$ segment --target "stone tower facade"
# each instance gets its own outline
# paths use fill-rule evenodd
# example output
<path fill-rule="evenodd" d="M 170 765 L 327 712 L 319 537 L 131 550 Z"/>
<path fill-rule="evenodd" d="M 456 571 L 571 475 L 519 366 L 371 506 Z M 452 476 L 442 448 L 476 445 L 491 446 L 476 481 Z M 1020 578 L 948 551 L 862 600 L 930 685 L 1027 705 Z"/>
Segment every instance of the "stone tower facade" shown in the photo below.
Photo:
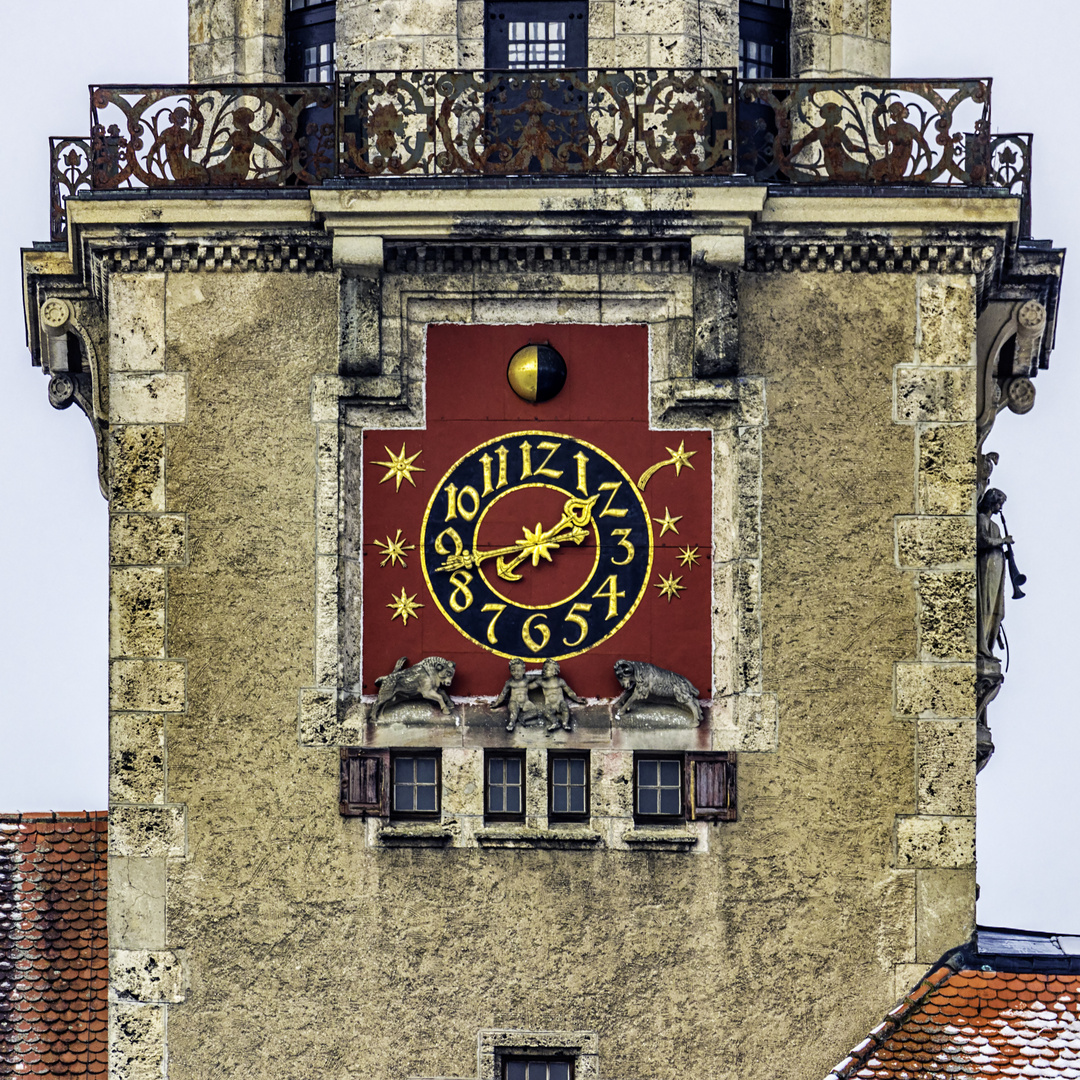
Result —
<path fill-rule="evenodd" d="M 54 240 L 23 253 L 29 340 L 57 408 L 76 403 L 94 423 L 111 523 L 109 884 L 110 1068 L 114 1077 L 478 1077 L 812 1077 L 822 1075 L 941 954 L 971 936 L 975 902 L 975 771 L 992 750 L 984 709 L 1002 680 L 995 653 L 1005 552 L 980 448 L 998 410 L 1028 411 L 1052 344 L 1062 252 L 1027 235 L 1028 136 L 989 136 L 989 82 L 888 81 L 888 3 L 795 3 L 788 27 L 792 81 L 738 79 L 740 10 L 734 0 L 590 0 L 564 40 L 556 29 L 575 0 L 337 0 L 336 83 L 283 83 L 291 17 L 282 0 L 190 0 L 191 87 L 94 88 L 92 137 L 54 150 Z M 493 70 L 489 25 L 508 17 L 510 50 L 581 46 L 583 60 Z"/>

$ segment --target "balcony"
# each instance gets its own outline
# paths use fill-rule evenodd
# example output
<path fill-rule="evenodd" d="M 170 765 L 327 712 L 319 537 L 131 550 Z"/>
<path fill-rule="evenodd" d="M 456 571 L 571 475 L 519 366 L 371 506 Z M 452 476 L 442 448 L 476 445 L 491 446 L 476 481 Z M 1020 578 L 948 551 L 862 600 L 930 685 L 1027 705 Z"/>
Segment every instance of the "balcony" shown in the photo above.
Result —
<path fill-rule="evenodd" d="M 84 191 L 267 189 L 303 188 L 328 184 L 369 186 L 408 176 L 437 184 L 445 178 L 615 179 L 668 177 L 685 182 L 805 185 L 997 187 L 1021 195 L 1021 236 L 1030 233 L 1031 134 L 990 135 L 990 79 L 938 81 L 739 81 L 732 69 L 635 69 L 558 72 L 431 71 L 340 73 L 335 85 L 298 84 L 91 87 L 91 137 L 51 138 L 51 238 L 66 239 L 65 198 Z"/>

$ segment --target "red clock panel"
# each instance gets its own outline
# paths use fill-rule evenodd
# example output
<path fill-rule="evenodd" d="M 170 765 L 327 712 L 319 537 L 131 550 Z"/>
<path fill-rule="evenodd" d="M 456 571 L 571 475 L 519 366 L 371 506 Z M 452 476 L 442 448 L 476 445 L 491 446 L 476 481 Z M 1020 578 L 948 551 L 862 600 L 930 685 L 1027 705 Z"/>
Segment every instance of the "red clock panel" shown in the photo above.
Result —
<path fill-rule="evenodd" d="M 531 666 L 558 659 L 565 678 L 583 695 L 610 699 L 621 691 L 612 671 L 616 659 L 645 660 L 688 677 L 704 697 L 711 697 L 712 517 L 712 457 L 709 431 L 649 430 L 647 327 L 578 325 L 488 326 L 435 325 L 428 327 L 426 355 L 426 427 L 365 431 L 363 447 L 363 690 L 369 694 L 400 657 L 442 656 L 456 663 L 455 695 L 493 696 L 505 682 L 509 657 L 519 657 Z M 529 345 L 548 345 L 565 363 L 565 383 L 548 401 L 524 401 L 506 375 L 510 358 Z"/>

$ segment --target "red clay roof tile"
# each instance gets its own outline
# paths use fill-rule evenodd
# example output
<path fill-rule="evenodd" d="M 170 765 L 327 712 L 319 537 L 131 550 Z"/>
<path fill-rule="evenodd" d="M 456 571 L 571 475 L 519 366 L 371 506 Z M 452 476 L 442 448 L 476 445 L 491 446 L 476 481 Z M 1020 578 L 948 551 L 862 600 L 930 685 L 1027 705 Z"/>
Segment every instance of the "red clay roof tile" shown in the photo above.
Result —
<path fill-rule="evenodd" d="M 10 1005 L 9 1023 L 0 1025 L 0 1073 L 43 1075 L 103 1075 L 107 1070 L 107 1048 L 102 1035 L 107 1025 L 107 980 L 90 976 L 107 970 L 108 948 L 106 925 L 107 812 L 78 814 L 39 814 L 5 815 L 0 822 L 0 1002 Z"/>

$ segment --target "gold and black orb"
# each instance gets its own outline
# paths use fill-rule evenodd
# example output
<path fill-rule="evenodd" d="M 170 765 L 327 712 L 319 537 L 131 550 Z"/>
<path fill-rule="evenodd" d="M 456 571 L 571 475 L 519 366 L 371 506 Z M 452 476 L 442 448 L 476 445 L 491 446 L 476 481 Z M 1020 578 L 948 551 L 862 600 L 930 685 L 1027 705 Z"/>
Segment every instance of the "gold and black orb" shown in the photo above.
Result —
<path fill-rule="evenodd" d="M 548 344 L 530 344 L 516 351 L 510 359 L 507 370 L 507 379 L 515 394 L 525 401 L 539 403 L 552 399 L 562 390 L 568 374 L 564 358 Z"/>

